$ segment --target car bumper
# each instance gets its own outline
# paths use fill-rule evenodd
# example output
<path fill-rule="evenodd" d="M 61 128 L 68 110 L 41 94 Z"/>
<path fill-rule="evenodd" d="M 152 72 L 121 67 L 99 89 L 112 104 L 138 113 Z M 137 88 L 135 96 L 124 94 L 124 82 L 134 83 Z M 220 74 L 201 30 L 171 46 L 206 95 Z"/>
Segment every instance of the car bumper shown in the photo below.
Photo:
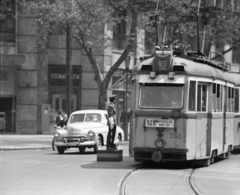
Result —
<path fill-rule="evenodd" d="M 88 146 L 93 146 L 97 143 L 96 142 L 92 141 L 79 142 L 75 142 L 65 143 L 61 141 L 56 141 L 55 139 L 55 144 L 56 146 L 67 147 L 73 147 Z"/>

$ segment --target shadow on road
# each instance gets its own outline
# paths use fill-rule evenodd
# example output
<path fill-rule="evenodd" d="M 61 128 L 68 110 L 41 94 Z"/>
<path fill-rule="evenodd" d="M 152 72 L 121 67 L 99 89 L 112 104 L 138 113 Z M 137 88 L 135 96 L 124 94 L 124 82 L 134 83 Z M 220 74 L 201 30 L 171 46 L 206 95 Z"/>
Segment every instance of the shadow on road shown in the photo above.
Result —
<path fill-rule="evenodd" d="M 97 160 L 97 155 L 96 158 L 96 162 L 91 163 L 83 165 L 81 165 L 81 168 L 88 169 L 135 169 L 141 165 L 142 164 L 134 162 L 133 158 L 132 157 L 124 156 L 122 161 L 114 162 L 105 161 L 99 162 Z"/>

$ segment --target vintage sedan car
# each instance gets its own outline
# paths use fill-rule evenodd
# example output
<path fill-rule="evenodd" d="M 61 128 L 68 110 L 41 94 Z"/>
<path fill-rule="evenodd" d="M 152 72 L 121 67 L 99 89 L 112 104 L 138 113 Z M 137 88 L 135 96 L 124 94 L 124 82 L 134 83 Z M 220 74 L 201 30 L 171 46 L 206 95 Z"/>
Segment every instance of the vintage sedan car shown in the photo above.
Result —
<path fill-rule="evenodd" d="M 81 111 L 76 111 L 71 114 L 68 120 L 66 127 L 57 129 L 54 134 L 54 143 L 59 154 L 63 154 L 66 149 L 73 148 L 79 148 L 80 153 L 84 153 L 86 148 L 93 148 L 95 154 L 102 146 L 106 145 L 107 139 L 108 128 L 107 111 L 105 110 L 79 110 Z M 124 138 L 124 133 L 122 129 L 117 125 L 116 131 L 115 142 L 118 147 L 120 141 Z"/>

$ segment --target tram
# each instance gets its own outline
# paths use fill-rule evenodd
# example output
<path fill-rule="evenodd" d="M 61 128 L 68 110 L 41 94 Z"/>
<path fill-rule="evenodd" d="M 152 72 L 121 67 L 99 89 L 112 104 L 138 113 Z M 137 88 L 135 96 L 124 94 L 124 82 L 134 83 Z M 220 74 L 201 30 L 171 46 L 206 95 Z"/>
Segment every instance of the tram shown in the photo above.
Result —
<path fill-rule="evenodd" d="M 240 74 L 229 72 L 226 63 L 218 64 L 210 60 L 203 54 L 199 52 L 185 52 L 179 49 L 157 48 L 153 56 L 142 61 L 133 68 L 131 79 L 131 107 L 129 153 L 134 158 L 136 162 L 147 162 L 152 161 L 156 162 L 175 161 L 190 161 L 196 164 L 203 165 L 210 165 L 218 157 L 226 158 L 234 148 L 240 146 Z"/>

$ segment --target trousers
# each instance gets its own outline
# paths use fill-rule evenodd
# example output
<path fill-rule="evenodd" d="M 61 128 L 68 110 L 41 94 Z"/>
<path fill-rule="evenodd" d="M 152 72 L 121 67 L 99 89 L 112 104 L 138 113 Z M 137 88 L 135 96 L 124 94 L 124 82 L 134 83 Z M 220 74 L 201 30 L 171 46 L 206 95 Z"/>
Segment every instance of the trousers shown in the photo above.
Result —
<path fill-rule="evenodd" d="M 109 125 L 109 128 L 107 136 L 107 146 L 106 144 L 107 148 L 115 148 L 114 142 L 116 131 L 116 126 L 115 124 L 112 130 Z"/>

